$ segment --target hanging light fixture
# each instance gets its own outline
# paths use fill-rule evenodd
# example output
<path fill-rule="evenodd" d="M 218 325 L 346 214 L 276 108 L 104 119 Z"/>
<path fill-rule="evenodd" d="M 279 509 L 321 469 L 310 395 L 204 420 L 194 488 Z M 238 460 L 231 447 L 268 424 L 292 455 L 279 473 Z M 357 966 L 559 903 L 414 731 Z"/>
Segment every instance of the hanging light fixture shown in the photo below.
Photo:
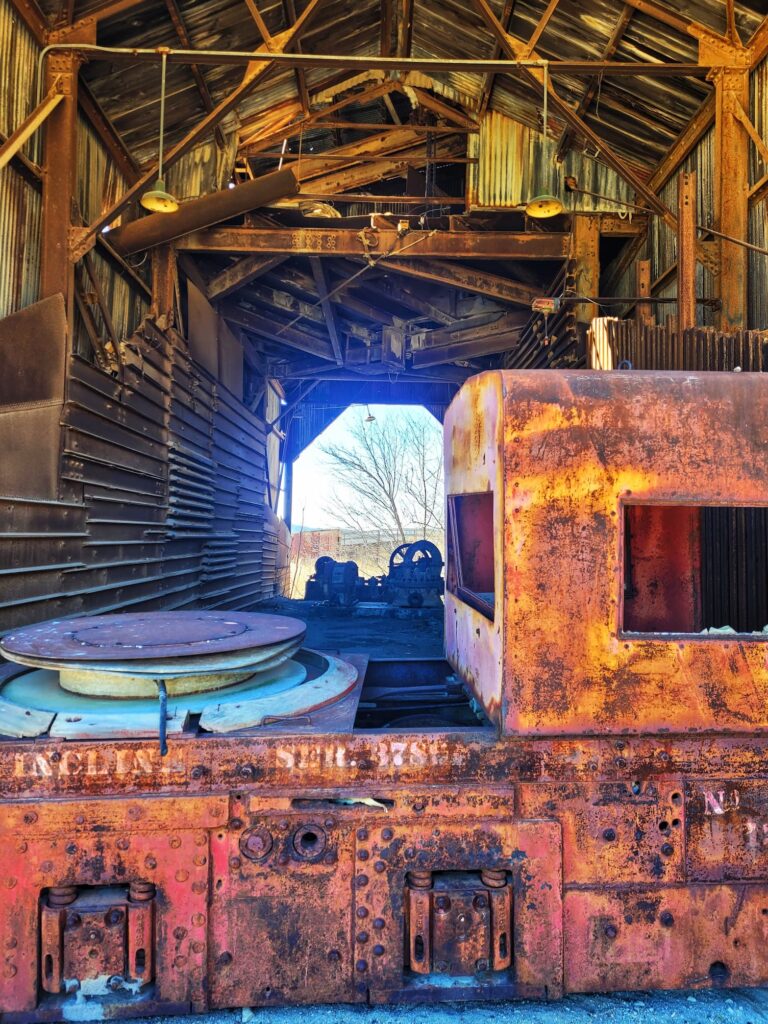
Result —
<path fill-rule="evenodd" d="M 525 215 L 535 219 L 546 219 L 559 215 L 564 209 L 562 201 L 555 195 L 545 193 L 534 197 L 525 204 Z M 546 158 L 547 127 L 548 117 L 548 91 L 549 85 L 548 64 L 545 62 L 543 77 L 543 129 L 545 148 L 545 160 Z"/>
<path fill-rule="evenodd" d="M 140 205 L 146 210 L 157 213 L 172 213 L 178 210 L 179 202 L 174 196 L 167 192 L 163 175 L 164 122 L 165 114 L 166 69 L 167 54 L 163 51 L 161 59 L 161 83 L 158 170 L 158 176 L 152 189 L 144 193 L 140 199 Z"/>
<path fill-rule="evenodd" d="M 371 423 L 375 422 L 376 418 L 371 412 L 368 404 L 366 407 L 368 414 L 365 419 L 365 423 Z"/>

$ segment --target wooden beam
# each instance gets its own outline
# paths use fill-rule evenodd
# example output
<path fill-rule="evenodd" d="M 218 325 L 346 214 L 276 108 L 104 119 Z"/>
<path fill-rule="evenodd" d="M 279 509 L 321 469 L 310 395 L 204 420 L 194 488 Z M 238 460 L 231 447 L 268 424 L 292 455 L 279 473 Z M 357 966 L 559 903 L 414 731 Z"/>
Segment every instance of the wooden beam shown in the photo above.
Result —
<path fill-rule="evenodd" d="M 706 38 L 727 41 L 727 37 L 696 21 L 678 13 L 652 0 L 625 0 L 628 4 L 636 10 L 662 23 L 684 35 L 689 35 L 697 39 Z"/>
<path fill-rule="evenodd" d="M 73 28 L 78 29 L 90 27 L 104 20 L 126 13 L 145 2 L 147 0 L 107 0 L 109 1 L 94 8 L 86 15 L 74 23 Z"/>
<path fill-rule="evenodd" d="M 192 149 L 196 142 L 210 131 L 248 95 L 272 67 L 272 63 L 262 63 L 247 70 L 241 83 L 226 97 L 181 140 L 167 152 L 164 163 L 166 170 Z M 72 254 L 76 258 L 82 248 L 86 247 L 95 234 L 114 220 L 150 183 L 158 170 L 154 163 L 112 206 L 92 223 L 79 238 Z M 277 44 L 282 48 L 292 45 L 299 39 L 322 0 L 310 0 L 302 15 L 291 29 L 277 37 Z"/>
<path fill-rule="evenodd" d="M 609 166 L 641 196 L 645 199 L 653 210 L 663 217 L 666 223 L 671 227 L 675 226 L 674 217 L 657 196 L 631 169 L 624 158 L 617 155 L 561 98 L 552 85 L 551 78 L 547 77 L 546 86 L 551 107 L 558 114 L 592 145 L 600 151 L 601 160 Z M 516 60 L 520 51 L 521 43 L 506 33 L 487 0 L 471 0 L 474 6 L 500 43 L 503 50 L 510 59 Z M 525 66 L 520 69 L 522 74 L 543 96 L 545 86 L 545 77 L 543 69 Z"/>
<path fill-rule="evenodd" d="M 440 262 L 418 259 L 406 261 L 387 259 L 380 264 L 381 269 L 485 295 L 512 304 L 530 307 L 534 299 L 541 295 L 541 290 L 523 284 L 498 275 L 448 262 Z"/>
<path fill-rule="evenodd" d="M 549 1 L 536 26 L 531 36 L 523 49 L 522 56 L 527 57 L 534 51 L 541 37 L 545 31 L 559 3 L 559 0 L 549 0 Z"/>
<path fill-rule="evenodd" d="M 313 255 L 310 259 L 310 264 L 317 289 L 323 314 L 332 346 L 337 365 L 343 365 L 343 358 L 337 323 L 334 312 L 328 297 L 329 290 L 321 260 Z"/>
<path fill-rule="evenodd" d="M 310 98 L 304 68 L 294 68 L 294 75 L 297 89 L 297 93 L 304 115 L 308 115 L 310 111 Z M 282 0 L 282 4 L 285 17 L 288 24 L 294 24 L 297 19 L 294 0 Z M 297 52 L 302 53 L 301 42 L 296 44 Z"/>
<path fill-rule="evenodd" d="M 273 51 L 275 47 L 272 36 L 259 10 L 257 0 L 245 0 L 246 5 L 256 25 L 265 45 L 268 50 Z"/>
<path fill-rule="evenodd" d="M 426 165 L 427 157 L 426 146 L 422 142 L 412 149 L 400 151 L 377 161 L 354 164 L 345 168 L 341 167 L 320 177 L 313 177 L 309 170 L 310 164 L 305 165 L 297 175 L 312 193 L 337 193 L 366 187 L 388 179 L 404 177 L 409 166 L 418 167 Z M 434 157 L 443 160 L 464 151 L 464 141 L 453 138 L 439 141 Z M 301 199 L 302 191 L 297 198 Z"/>
<path fill-rule="evenodd" d="M 10 165 L 16 173 L 20 175 L 27 183 L 37 191 L 41 191 L 43 175 L 42 168 L 27 158 L 24 154 L 19 152 L 14 155 L 10 161 Z M 7 137 L 2 133 L 0 133 L 0 146 L 7 142 Z"/>
<path fill-rule="evenodd" d="M 380 35 L 379 52 L 381 56 L 385 57 L 390 55 L 391 51 L 393 19 L 394 18 L 393 7 L 393 0 L 381 0 L 380 5 Z"/>
<path fill-rule="evenodd" d="M 610 60 L 615 54 L 634 13 L 632 6 L 626 5 L 614 27 L 610 37 L 601 54 L 601 60 Z M 576 108 L 576 115 L 583 118 L 588 111 L 598 91 L 600 80 L 598 76 L 589 82 L 585 91 Z M 564 129 L 559 140 L 555 157 L 557 161 L 562 161 L 570 148 L 573 140 L 573 128 L 568 124 Z"/>
<path fill-rule="evenodd" d="M 383 256 L 409 259 L 431 257 L 452 260 L 468 259 L 543 260 L 562 260 L 568 256 L 570 236 L 566 233 L 546 232 L 492 232 L 458 231 L 411 232 L 401 237 L 396 230 L 379 229 L 359 231 L 353 228 L 327 228 L 269 229 L 240 227 L 218 227 L 190 234 L 177 241 L 178 249 L 193 252 L 214 252 L 332 256 Z"/>
<path fill-rule="evenodd" d="M 184 48 L 189 49 L 193 48 L 182 13 L 176 0 L 165 0 L 166 6 L 178 38 Z M 189 68 L 205 111 L 209 113 L 215 108 L 205 77 L 197 64 L 191 64 Z M 214 135 L 220 148 L 225 148 L 225 140 L 221 129 L 217 125 L 214 129 Z"/>
<path fill-rule="evenodd" d="M 469 131 L 477 130 L 478 122 L 461 111 L 456 110 L 446 103 L 438 99 L 425 90 L 411 86 L 405 86 L 400 83 L 396 83 L 397 88 L 406 94 L 411 93 L 415 96 L 419 105 L 447 121 Z"/>
<path fill-rule="evenodd" d="M 485 81 L 478 105 L 478 115 L 481 119 L 484 115 L 492 97 L 496 76 L 496 72 L 490 72 L 486 74 Z M 504 0 L 504 6 L 501 17 L 501 23 L 505 31 L 508 31 L 510 23 L 515 6 L 515 0 Z M 498 59 L 501 54 L 501 47 L 498 40 L 495 40 L 492 55 L 493 59 Z"/>
<path fill-rule="evenodd" d="M 206 294 L 209 301 L 222 300 L 282 263 L 289 257 L 286 256 L 246 256 L 239 260 L 216 275 L 209 281 L 206 290 Z"/>
<path fill-rule="evenodd" d="M 285 139 L 293 138 L 318 122 L 328 118 L 328 115 L 357 103 L 367 103 L 390 92 L 395 88 L 395 84 L 391 82 L 385 82 L 359 92 L 351 93 L 337 102 L 303 118 L 291 125 L 281 125 L 276 131 L 265 136 L 258 137 L 253 135 L 241 140 L 239 149 L 245 156 L 254 156 Z"/>
<path fill-rule="evenodd" d="M 412 334 L 411 342 L 412 367 L 419 368 L 456 360 L 464 360 L 507 351 L 515 346 L 523 329 L 530 319 L 530 314 L 521 312 L 509 312 L 479 325 L 463 325 L 461 320 L 450 327 Z"/>
<path fill-rule="evenodd" d="M 714 121 L 716 104 L 714 92 L 702 104 L 699 109 L 654 171 L 648 181 L 648 186 L 656 192 L 660 191 L 676 172 L 681 164 L 697 145 Z"/>
<path fill-rule="evenodd" d="M 331 344 L 292 327 L 285 327 L 252 311 L 246 310 L 230 302 L 222 305 L 219 309 L 220 314 L 227 320 L 254 333 L 263 336 L 273 343 L 282 344 L 314 356 L 334 362 L 335 358 Z"/>
<path fill-rule="evenodd" d="M 112 161 L 129 184 L 134 182 L 139 177 L 139 168 L 137 163 L 117 131 L 96 100 L 86 82 L 80 80 L 78 90 L 78 101 L 80 108 L 103 143 Z"/>
<path fill-rule="evenodd" d="M 25 144 L 45 122 L 48 117 L 65 98 L 61 90 L 61 82 L 57 77 L 45 97 L 0 146 L 0 169 L 4 167 L 22 148 Z"/>
<path fill-rule="evenodd" d="M 414 0 L 395 0 L 396 10 L 397 55 L 403 57 L 410 57 L 411 52 L 414 10 Z"/>

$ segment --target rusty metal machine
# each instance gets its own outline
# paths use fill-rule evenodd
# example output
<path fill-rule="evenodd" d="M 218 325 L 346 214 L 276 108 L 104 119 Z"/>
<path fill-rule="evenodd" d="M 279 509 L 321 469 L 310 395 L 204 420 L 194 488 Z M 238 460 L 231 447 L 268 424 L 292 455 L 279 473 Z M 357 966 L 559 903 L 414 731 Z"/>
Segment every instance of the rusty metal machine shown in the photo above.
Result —
<path fill-rule="evenodd" d="M 17 662 L 0 669 L 0 839 L 2 843 L 0 1005 L 3 1023 L 120 1017 L 290 1003 L 528 997 L 557 998 L 566 992 L 768 984 L 768 667 L 767 599 L 768 395 L 759 374 L 576 372 L 485 373 L 464 385 L 445 421 L 448 516 L 445 661 L 373 661 L 359 655 L 334 659 L 304 649 L 302 623 L 228 613 L 155 613 L 45 624 L 5 636 L 2 651 Z"/>
<path fill-rule="evenodd" d="M 400 545 L 392 552 L 389 562 L 389 572 L 382 580 L 382 589 L 384 600 L 395 606 L 417 608 L 425 606 L 440 606 L 443 589 L 443 581 L 442 577 L 443 561 L 439 550 L 434 543 L 426 539 Z"/>
<path fill-rule="evenodd" d="M 443 590 L 443 561 L 439 549 L 429 540 L 423 539 L 398 545 L 390 555 L 388 573 L 366 579 L 360 576 L 358 566 L 354 561 L 339 562 L 327 555 L 317 559 L 314 572 L 305 584 L 305 600 L 326 602 L 330 605 L 348 607 L 357 602 L 383 602 L 398 608 L 440 607 Z"/>

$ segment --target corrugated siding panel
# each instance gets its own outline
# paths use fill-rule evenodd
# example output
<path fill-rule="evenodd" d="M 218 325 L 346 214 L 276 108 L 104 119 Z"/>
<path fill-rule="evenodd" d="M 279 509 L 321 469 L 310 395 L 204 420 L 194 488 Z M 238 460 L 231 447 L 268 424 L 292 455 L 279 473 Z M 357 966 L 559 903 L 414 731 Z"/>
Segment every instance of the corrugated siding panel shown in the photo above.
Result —
<path fill-rule="evenodd" d="M 756 69 L 751 77 L 750 117 L 754 125 L 764 142 L 768 143 L 768 57 Z M 768 166 L 758 153 L 755 146 L 750 143 L 750 185 L 754 184 L 768 172 Z"/>
<path fill-rule="evenodd" d="M 11 165 L 0 170 L 0 280 L 0 316 L 5 316 L 36 301 L 39 287 L 40 231 L 41 209 L 40 194 L 20 176 Z M 35 106 L 35 99 L 33 90 L 38 49 L 33 39 L 7 0 L 0 0 L 0 131 L 6 136 L 13 132 Z M 39 133 L 25 145 L 23 152 L 37 162 L 39 158 Z"/>
<path fill-rule="evenodd" d="M 0 630 L 51 617 L 121 610 L 184 607 L 249 607 L 275 592 L 275 539 L 264 535 L 265 425 L 167 338 L 155 331 L 145 339 L 135 335 L 125 347 L 125 361 L 119 378 L 111 377 L 76 355 L 70 360 L 62 429 L 61 502 L 0 498 L 0 509 L 8 528 L 0 534 Z"/>
<path fill-rule="evenodd" d="M 220 149 L 213 138 L 197 146 L 168 170 L 166 180 L 169 190 L 180 199 L 189 199 L 225 188 L 232 177 L 237 150 L 237 119 L 230 115 L 220 126 L 224 135 L 226 145 L 224 149 Z"/>
<path fill-rule="evenodd" d="M 749 327 L 754 330 L 764 330 L 768 328 L 768 256 L 751 251 L 748 256 L 749 276 Z M 764 200 L 750 209 L 750 241 L 754 244 L 768 249 L 768 201 Z"/>
<path fill-rule="evenodd" d="M 83 222 L 91 222 L 112 205 L 127 188 L 127 182 L 111 160 L 107 151 L 91 124 L 81 115 L 78 119 L 77 174 L 77 200 Z M 130 337 L 147 313 L 148 307 L 145 295 L 121 275 L 103 255 L 97 246 L 92 250 L 91 259 L 109 310 L 118 340 Z M 76 351 L 86 356 L 90 351 L 90 345 L 85 330 L 77 317 L 78 327 L 76 337 Z M 84 274 L 83 266 L 78 266 L 76 273 L 84 293 L 92 290 Z M 92 309 L 97 324 L 101 324 L 100 313 L 95 305 Z"/>
<path fill-rule="evenodd" d="M 580 194 L 566 193 L 562 182 L 566 176 L 575 176 L 581 188 L 620 200 L 633 201 L 631 190 L 612 170 L 598 161 L 575 151 L 570 151 L 563 163 L 554 161 L 557 139 L 546 138 L 540 133 L 495 111 L 489 111 L 483 120 L 479 134 L 468 138 L 468 155 L 478 157 L 477 165 L 468 165 L 468 200 L 471 206 L 507 208 L 520 205 L 536 195 L 547 193 L 561 196 L 566 209 L 587 212 L 612 209 L 610 201 Z M 625 212 L 626 207 L 616 206 L 616 212 Z"/>

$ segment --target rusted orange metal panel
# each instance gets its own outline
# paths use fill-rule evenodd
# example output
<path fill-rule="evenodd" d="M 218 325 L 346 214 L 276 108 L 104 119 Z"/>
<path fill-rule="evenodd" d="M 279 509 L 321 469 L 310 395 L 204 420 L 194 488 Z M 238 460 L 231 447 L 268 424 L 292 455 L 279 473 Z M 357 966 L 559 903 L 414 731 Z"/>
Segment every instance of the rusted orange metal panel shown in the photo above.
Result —
<path fill-rule="evenodd" d="M 764 701 L 756 696 L 765 687 L 765 637 L 717 638 L 690 633 L 677 637 L 673 627 L 648 635 L 630 631 L 625 620 L 624 508 L 631 505 L 768 505 L 767 397 L 760 375 L 657 373 L 523 373 L 485 374 L 470 381 L 446 414 L 448 492 L 481 491 L 493 486 L 483 463 L 503 465 L 500 525 L 504 544 L 498 554 L 497 617 L 503 624 L 503 650 L 491 659 L 488 653 L 489 624 L 476 623 L 481 633 L 474 639 L 449 628 L 458 603 L 448 596 L 447 656 L 461 674 L 472 657 L 484 658 L 482 685 L 476 692 L 493 717 L 502 706 L 504 731 L 526 735 L 672 730 L 757 731 L 768 725 Z M 468 444 L 470 436 L 484 439 L 474 450 Z M 503 413 L 499 409 L 498 388 L 503 390 Z"/>
<path fill-rule="evenodd" d="M 701 581 L 708 555 L 699 506 L 768 505 L 767 398 L 756 374 L 490 373 L 468 381 L 445 419 L 448 499 L 472 496 L 470 526 L 457 515 L 446 599 L 446 653 L 490 718 L 465 727 L 364 728 L 322 709 L 304 721 L 211 736 L 193 724 L 168 738 L 168 755 L 161 756 L 156 739 L 0 740 L 0 843 L 2 847 L 0 1003 L 4 1024 L 72 1019 L 73 1008 L 108 1018 L 235 1007 L 326 1002 L 373 1003 L 461 998 L 556 998 L 567 992 L 768 984 L 768 794 L 765 729 L 766 633 L 702 633 Z M 417 689 L 417 666 L 399 665 L 407 693 Z"/>

